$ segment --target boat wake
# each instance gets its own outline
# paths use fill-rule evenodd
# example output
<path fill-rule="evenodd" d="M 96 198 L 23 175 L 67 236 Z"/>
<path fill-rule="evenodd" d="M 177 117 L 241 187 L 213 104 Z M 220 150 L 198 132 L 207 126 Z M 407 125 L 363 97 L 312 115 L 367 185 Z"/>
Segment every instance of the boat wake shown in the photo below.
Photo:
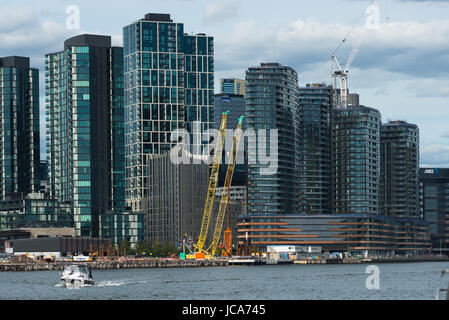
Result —
<path fill-rule="evenodd" d="M 107 280 L 109 281 L 100 281 L 96 282 L 92 285 L 88 284 L 65 284 L 65 285 L 61 283 L 56 284 L 55 287 L 65 287 L 69 289 L 80 289 L 86 287 L 115 287 L 127 285 L 144 284 L 149 282 L 148 280 L 138 281 L 129 280 L 113 281 Z"/>
<path fill-rule="evenodd" d="M 91 287 L 95 285 L 89 284 L 82 284 L 78 283 L 70 284 L 68 283 L 66 284 L 59 283 L 54 286 L 56 287 L 60 287 L 70 289 L 79 289 L 87 287 Z"/>
<path fill-rule="evenodd" d="M 120 286 L 128 284 L 130 284 L 123 281 L 101 281 L 99 282 L 94 284 L 95 287 L 99 287 L 116 286 Z"/>

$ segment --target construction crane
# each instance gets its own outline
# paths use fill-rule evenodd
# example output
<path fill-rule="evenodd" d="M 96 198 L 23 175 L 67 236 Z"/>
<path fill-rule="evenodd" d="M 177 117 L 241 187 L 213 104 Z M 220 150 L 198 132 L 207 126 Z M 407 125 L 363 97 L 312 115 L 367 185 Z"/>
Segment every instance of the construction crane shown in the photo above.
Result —
<path fill-rule="evenodd" d="M 223 146 L 224 145 L 225 133 L 229 111 L 223 113 L 218 133 L 216 146 L 214 151 L 214 155 L 211 172 L 210 174 L 209 185 L 205 204 L 202 221 L 200 232 L 197 244 L 195 246 L 199 253 L 204 252 L 204 247 L 207 237 L 210 221 L 211 215 L 213 208 L 215 193 L 222 156 Z"/>
<path fill-rule="evenodd" d="M 230 188 L 232 183 L 232 179 L 234 172 L 241 137 L 243 120 L 243 115 L 238 119 L 238 123 L 233 139 L 231 159 L 230 163 L 228 164 L 225 181 L 224 185 L 223 192 L 219 206 L 216 223 L 213 236 L 213 240 L 207 251 L 214 255 L 217 249 L 220 239 L 221 234 L 226 211 L 229 205 L 230 197 Z M 224 249 L 229 253 L 230 251 L 231 241 L 230 237 L 232 234 L 230 229 L 228 225 L 228 230 L 225 231 L 226 248 Z"/>
<path fill-rule="evenodd" d="M 353 43 L 351 52 L 348 58 L 345 68 L 343 69 L 337 58 L 336 53 L 341 46 L 346 42 L 350 34 L 354 31 L 355 25 L 354 25 L 347 36 L 345 37 L 335 51 L 332 53 L 331 58 L 332 66 L 331 77 L 335 79 L 334 88 L 336 88 L 336 81 L 338 77 L 340 80 L 340 92 L 339 107 L 344 108 L 348 107 L 348 79 L 349 69 L 353 62 L 358 52 L 367 27 L 362 27 L 359 33 L 355 39 Z M 356 24 L 367 14 L 366 10 L 359 18 L 356 23 Z"/>

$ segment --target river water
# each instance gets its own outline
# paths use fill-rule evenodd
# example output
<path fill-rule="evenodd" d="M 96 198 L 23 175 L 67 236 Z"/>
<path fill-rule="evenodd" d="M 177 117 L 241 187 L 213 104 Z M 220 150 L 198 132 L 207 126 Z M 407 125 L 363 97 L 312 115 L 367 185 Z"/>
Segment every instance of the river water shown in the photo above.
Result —
<path fill-rule="evenodd" d="M 168 268 L 103 270 L 93 270 L 94 286 L 66 288 L 61 286 L 59 280 L 59 271 L 9 272 L 0 272 L 0 299 L 53 300 L 119 300 L 177 300 L 181 299 L 190 300 L 329 300 L 337 299 L 352 300 L 434 300 L 438 289 L 448 284 L 448 276 L 441 277 L 441 271 L 449 268 L 449 262 L 423 262 L 415 263 L 378 264 L 378 287 L 367 289 L 367 279 L 372 275 L 366 272 L 369 265 L 363 264 L 327 265 L 288 265 L 240 266 L 197 268 Z"/>

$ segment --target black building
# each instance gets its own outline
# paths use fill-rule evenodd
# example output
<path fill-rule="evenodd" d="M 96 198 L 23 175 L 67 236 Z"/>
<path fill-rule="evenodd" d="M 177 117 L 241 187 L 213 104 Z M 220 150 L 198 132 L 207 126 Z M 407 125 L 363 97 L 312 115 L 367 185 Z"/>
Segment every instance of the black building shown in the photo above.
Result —
<path fill-rule="evenodd" d="M 36 256 L 43 255 L 46 253 L 53 253 L 56 257 L 80 254 L 87 255 L 93 252 L 106 251 L 111 249 L 112 242 L 111 239 L 93 238 L 67 237 L 55 237 L 51 238 L 23 239 L 10 240 L 6 242 L 6 247 L 12 248 L 13 253 L 17 255 L 20 254 L 28 254 Z"/>
<path fill-rule="evenodd" d="M 40 188 L 39 177 L 40 150 L 39 115 L 39 70 L 35 68 L 30 68 L 30 59 L 26 57 L 11 56 L 0 58 L 0 113 L 1 117 L 0 126 L 0 199 L 4 200 L 9 193 L 25 193 L 38 192 Z"/>
<path fill-rule="evenodd" d="M 381 179 L 380 202 L 381 214 L 390 216 L 403 217 L 419 217 L 418 177 L 419 161 L 419 130 L 417 125 L 408 123 L 404 121 L 391 121 L 381 126 Z"/>
<path fill-rule="evenodd" d="M 332 173 L 333 195 L 333 211 L 337 214 L 358 213 L 379 215 L 380 164 L 380 137 L 381 115 L 378 110 L 364 106 L 350 106 L 346 108 L 335 108 L 333 114 L 333 164 L 334 168 Z"/>
<path fill-rule="evenodd" d="M 299 189 L 300 211 L 309 214 L 318 214 L 329 213 L 331 209 L 331 176 L 332 164 L 331 160 L 332 140 L 332 135 L 331 118 L 333 101 L 333 87 L 320 83 L 313 84 L 308 84 L 304 87 L 299 88 L 299 118 L 298 133 L 299 181 Z"/>
<path fill-rule="evenodd" d="M 449 168 L 419 168 L 420 200 L 420 207 L 422 218 L 430 224 L 430 235 L 433 248 L 435 253 L 440 253 L 440 248 L 442 253 L 449 254 Z"/>
<path fill-rule="evenodd" d="M 114 229 L 106 235 L 101 234 L 105 225 L 112 225 L 115 215 L 125 210 L 125 198 L 124 117 L 123 48 L 111 46 L 111 36 L 83 34 L 64 41 L 64 50 L 46 55 L 47 140 L 47 159 L 49 163 L 49 181 L 51 197 L 59 201 L 71 203 L 77 236 L 114 236 Z"/>
<path fill-rule="evenodd" d="M 298 212 L 299 201 L 298 196 L 297 146 L 298 106 L 298 73 L 290 67 L 275 63 L 261 63 L 260 66 L 250 67 L 246 72 L 246 124 L 248 143 L 248 215 L 274 216 L 278 214 L 290 214 Z M 269 161 L 259 161 L 266 157 Z"/>

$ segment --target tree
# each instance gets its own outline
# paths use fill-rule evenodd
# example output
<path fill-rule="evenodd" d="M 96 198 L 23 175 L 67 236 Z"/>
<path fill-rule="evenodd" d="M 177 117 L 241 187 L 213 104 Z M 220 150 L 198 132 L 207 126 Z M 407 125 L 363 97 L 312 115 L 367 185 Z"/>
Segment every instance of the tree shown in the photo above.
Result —
<path fill-rule="evenodd" d="M 136 251 L 135 249 L 131 248 L 129 241 L 125 238 L 124 238 L 121 243 L 120 246 L 120 253 L 124 255 L 125 255 L 125 249 L 126 251 L 126 255 L 135 255 Z"/>

